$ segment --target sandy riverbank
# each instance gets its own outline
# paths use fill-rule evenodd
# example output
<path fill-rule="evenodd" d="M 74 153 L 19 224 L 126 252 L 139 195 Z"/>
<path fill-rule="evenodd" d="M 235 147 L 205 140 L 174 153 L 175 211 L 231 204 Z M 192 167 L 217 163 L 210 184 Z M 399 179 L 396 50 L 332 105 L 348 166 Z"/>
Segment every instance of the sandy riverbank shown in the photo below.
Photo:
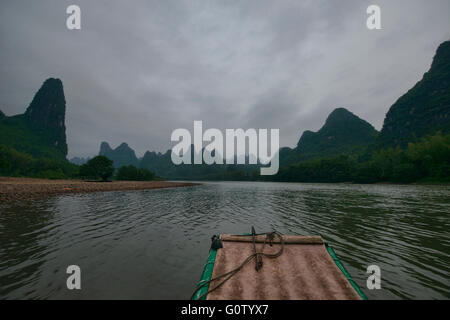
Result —
<path fill-rule="evenodd" d="M 62 194 L 69 193 L 84 193 L 108 191 L 140 190 L 179 187 L 194 186 L 199 184 L 193 183 L 158 181 L 124 181 L 102 182 L 91 182 L 79 180 L 55 180 L 24 178 L 10 178 L 0 177 L 0 201 L 20 199 L 26 199 L 31 197 Z"/>

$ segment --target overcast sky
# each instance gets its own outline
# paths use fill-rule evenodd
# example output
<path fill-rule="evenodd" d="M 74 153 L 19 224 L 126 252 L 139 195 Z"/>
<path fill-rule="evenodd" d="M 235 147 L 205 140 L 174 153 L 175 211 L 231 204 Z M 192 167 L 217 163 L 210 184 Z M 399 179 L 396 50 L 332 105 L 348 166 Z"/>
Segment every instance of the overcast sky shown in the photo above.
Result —
<path fill-rule="evenodd" d="M 393 103 L 419 80 L 428 69 L 438 45 L 450 37 L 450 0 L 421 1 L 407 0 L 335 1 L 233 0 L 81 1 L 34 1 L 2 0 L 0 6 L 0 109 L 8 115 L 23 113 L 44 80 L 49 77 L 57 77 L 63 81 L 67 105 L 66 123 L 70 157 L 97 155 L 101 141 L 107 141 L 114 147 L 125 141 L 141 156 L 146 150 L 165 151 L 173 146 L 169 138 L 175 128 L 186 128 L 193 131 L 193 120 L 203 120 L 204 128 L 280 128 L 280 145 L 294 147 L 304 130 L 318 130 L 323 124 L 327 115 L 336 107 L 345 107 L 380 129 L 386 112 Z M 381 6 L 382 30 L 368 30 L 366 26 L 367 8 L 371 3 Z M 81 7 L 81 30 L 67 30 L 66 25 L 66 7 L 74 3 Z"/>

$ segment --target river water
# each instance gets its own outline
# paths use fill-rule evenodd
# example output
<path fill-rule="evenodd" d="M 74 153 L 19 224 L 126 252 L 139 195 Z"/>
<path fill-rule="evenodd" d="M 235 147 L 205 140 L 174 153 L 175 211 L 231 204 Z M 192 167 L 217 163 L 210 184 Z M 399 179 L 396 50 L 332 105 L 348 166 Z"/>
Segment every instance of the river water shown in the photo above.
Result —
<path fill-rule="evenodd" d="M 252 225 L 260 232 L 275 230 L 286 234 L 321 235 L 333 247 L 352 276 L 370 299 L 450 299 L 450 186 L 438 186 L 266 183 L 250 182 L 209 182 L 193 187 L 141 191 L 111 192 L 60 196 L 0 204 L 0 299 L 36 298 L 41 299 L 189 299 L 200 276 L 207 257 L 212 235 L 222 233 L 240 234 L 249 232 Z M 381 290 L 367 290 L 367 266 L 377 264 L 381 270 Z M 68 290 L 66 267 L 77 264 L 81 269 L 81 290 Z"/>

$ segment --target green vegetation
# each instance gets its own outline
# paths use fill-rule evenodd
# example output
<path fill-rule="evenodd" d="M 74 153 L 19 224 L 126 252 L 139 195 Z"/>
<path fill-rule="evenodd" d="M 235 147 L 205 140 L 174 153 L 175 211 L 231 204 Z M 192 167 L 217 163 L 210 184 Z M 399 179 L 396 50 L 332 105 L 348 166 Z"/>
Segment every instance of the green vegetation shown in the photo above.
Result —
<path fill-rule="evenodd" d="M 140 168 L 136 168 L 136 167 L 132 165 L 127 165 L 129 166 L 122 166 L 122 167 L 118 169 L 118 171 L 116 175 L 116 180 L 142 181 L 150 181 L 155 179 L 155 175 L 150 171 L 145 169 Z"/>
<path fill-rule="evenodd" d="M 85 165 L 80 166 L 79 171 L 79 176 L 83 178 L 96 179 L 100 179 L 103 181 L 107 181 L 114 173 L 113 161 L 103 156 L 96 156 L 88 161 Z"/>
<path fill-rule="evenodd" d="M 444 136 L 439 132 L 434 135 L 425 137 L 416 143 L 409 143 L 407 148 L 403 149 L 399 147 L 384 149 L 374 152 L 370 160 L 366 161 L 358 161 L 357 157 L 344 155 L 328 158 L 305 161 L 288 167 L 283 167 L 276 176 L 264 178 L 265 180 L 307 182 L 349 182 L 364 183 L 387 182 L 400 183 L 423 182 L 450 182 L 450 134 Z"/>
<path fill-rule="evenodd" d="M 30 155 L 36 158 L 46 158 L 64 160 L 67 154 L 67 147 L 65 130 L 65 110 L 66 108 L 63 88 L 61 80 L 57 79 L 49 78 L 43 84 L 34 97 L 24 114 L 17 115 L 9 117 L 0 114 L 0 144 L 5 146 Z"/>
<path fill-rule="evenodd" d="M 0 175 L 7 176 L 21 176 L 56 179 L 61 178 L 75 178 L 78 173 L 78 167 L 68 162 L 65 158 L 67 151 L 67 147 L 65 131 L 65 101 L 63 88 L 61 80 L 51 78 L 46 80 L 38 91 L 24 114 L 17 115 L 9 117 L 0 112 Z"/>
<path fill-rule="evenodd" d="M 381 132 L 377 139 L 374 149 L 398 146 L 399 144 L 402 148 L 407 146 L 409 142 L 415 142 L 419 138 L 428 134 L 432 134 L 440 130 L 445 134 L 450 133 L 450 41 L 446 41 L 440 45 L 437 50 L 430 69 L 417 84 L 401 97 L 392 105 L 387 114 Z"/>
<path fill-rule="evenodd" d="M 26 153 L 20 152 L 12 148 L 0 145 L 0 176 L 22 177 L 45 178 L 51 179 L 74 178 L 78 176 L 78 167 L 65 160 L 58 157 L 53 159 L 44 157 L 42 158 L 36 158 Z"/>
<path fill-rule="evenodd" d="M 328 115 L 325 123 L 318 132 L 304 131 L 295 149 L 286 148 L 280 149 L 280 164 L 284 166 L 311 159 L 336 156 L 343 153 L 350 154 L 358 153 L 365 149 L 368 145 L 374 142 L 378 133 L 372 125 L 344 108 L 337 108 Z"/>
<path fill-rule="evenodd" d="M 47 130 L 35 129 L 31 128 L 29 123 L 25 115 L 16 115 L 16 116 L 0 118 L 0 145 L 8 147 L 30 155 L 36 158 L 44 157 L 54 159 L 65 159 L 65 155 L 58 149 L 54 147 L 52 133 Z"/>
<path fill-rule="evenodd" d="M 56 149 L 65 157 L 66 157 L 68 149 L 66 139 L 65 116 L 66 104 L 62 81 L 60 79 L 50 78 L 43 82 L 43 84 L 33 98 L 24 115 L 30 128 L 36 133 L 43 133 L 48 139 L 48 145 Z"/>

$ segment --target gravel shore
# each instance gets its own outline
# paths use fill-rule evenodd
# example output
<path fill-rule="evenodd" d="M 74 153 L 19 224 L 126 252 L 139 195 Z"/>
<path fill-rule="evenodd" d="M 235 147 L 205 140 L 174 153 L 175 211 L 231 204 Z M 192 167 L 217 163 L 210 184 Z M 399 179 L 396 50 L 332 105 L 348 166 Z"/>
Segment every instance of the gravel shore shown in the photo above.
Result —
<path fill-rule="evenodd" d="M 174 182 L 160 181 L 124 181 L 102 182 L 94 182 L 78 180 L 55 180 L 24 178 L 10 178 L 0 177 L 0 201 L 4 201 L 31 198 L 29 197 L 52 195 L 71 193 L 84 193 L 108 191 L 137 190 L 155 189 L 164 188 L 193 186 L 198 185 L 197 183 Z"/>

